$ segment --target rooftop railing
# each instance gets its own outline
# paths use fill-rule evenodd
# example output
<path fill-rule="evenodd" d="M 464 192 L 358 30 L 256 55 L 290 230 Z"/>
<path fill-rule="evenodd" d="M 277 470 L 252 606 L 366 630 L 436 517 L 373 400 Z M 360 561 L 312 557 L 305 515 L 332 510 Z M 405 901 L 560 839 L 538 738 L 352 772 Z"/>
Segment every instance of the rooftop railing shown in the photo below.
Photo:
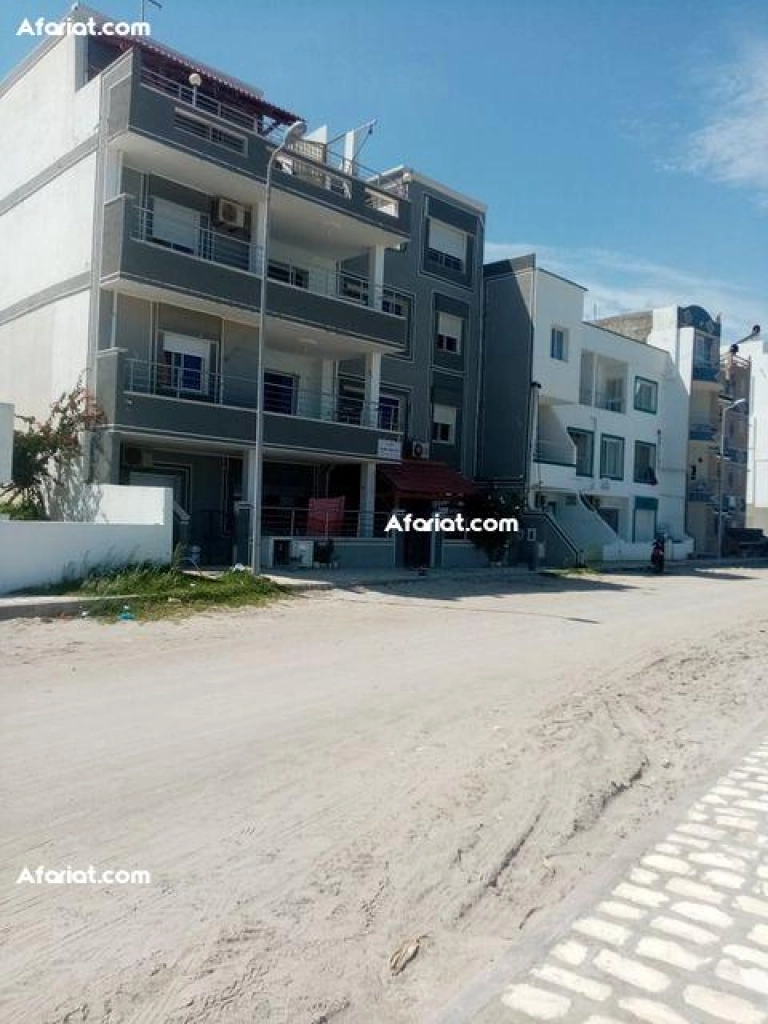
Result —
<path fill-rule="evenodd" d="M 407 185 L 401 177 L 383 178 L 378 172 L 366 167 L 357 160 L 352 160 L 319 142 L 303 140 L 286 150 L 286 159 L 290 158 L 297 165 L 302 165 L 308 178 L 321 186 L 348 196 L 349 188 L 343 177 L 357 178 L 369 184 L 368 202 L 371 207 L 395 217 L 399 215 L 396 202 L 391 196 L 407 199 Z M 195 87 L 173 79 L 150 67 L 142 66 L 140 73 L 141 84 L 160 92 L 189 107 L 265 139 L 269 143 L 279 144 L 283 139 L 288 126 L 276 122 L 266 114 L 257 113 L 219 100 L 206 91 L 204 87 Z M 389 202 L 385 197 L 390 194 Z"/>

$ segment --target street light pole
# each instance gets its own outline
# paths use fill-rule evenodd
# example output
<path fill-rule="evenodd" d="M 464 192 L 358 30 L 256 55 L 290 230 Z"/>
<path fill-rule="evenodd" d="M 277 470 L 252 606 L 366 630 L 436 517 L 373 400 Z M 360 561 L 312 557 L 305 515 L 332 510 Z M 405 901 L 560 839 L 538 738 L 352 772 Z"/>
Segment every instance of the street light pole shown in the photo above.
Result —
<path fill-rule="evenodd" d="M 718 496 L 717 555 L 721 561 L 723 557 L 724 519 L 724 512 L 723 508 L 726 448 L 726 428 L 727 414 L 736 408 L 746 404 L 746 399 L 740 398 L 723 407 L 721 419 L 720 458 L 720 466 Z"/>
<path fill-rule="evenodd" d="M 287 147 L 305 134 L 307 126 L 303 120 L 297 120 L 287 129 L 280 144 L 274 149 L 268 160 L 265 184 L 265 196 L 260 235 L 261 266 L 258 339 L 257 344 L 257 404 L 253 467 L 254 479 L 252 488 L 253 502 L 251 526 L 251 567 L 254 575 L 259 575 L 261 567 L 261 526 L 264 402 L 264 365 L 267 298 L 269 229 L 272 175 L 276 159 Z"/>

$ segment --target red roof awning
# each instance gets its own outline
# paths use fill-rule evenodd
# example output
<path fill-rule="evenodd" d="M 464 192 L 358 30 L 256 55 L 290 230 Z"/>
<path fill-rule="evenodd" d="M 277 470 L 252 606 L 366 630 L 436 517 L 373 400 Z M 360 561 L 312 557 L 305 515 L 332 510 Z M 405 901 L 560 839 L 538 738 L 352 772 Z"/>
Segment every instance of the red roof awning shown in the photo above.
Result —
<path fill-rule="evenodd" d="M 382 475 L 389 483 L 398 496 L 405 498 L 433 499 L 437 500 L 463 496 L 477 492 L 477 487 L 457 471 L 445 464 L 437 461 L 412 459 L 396 464 L 380 464 L 379 469 Z"/>

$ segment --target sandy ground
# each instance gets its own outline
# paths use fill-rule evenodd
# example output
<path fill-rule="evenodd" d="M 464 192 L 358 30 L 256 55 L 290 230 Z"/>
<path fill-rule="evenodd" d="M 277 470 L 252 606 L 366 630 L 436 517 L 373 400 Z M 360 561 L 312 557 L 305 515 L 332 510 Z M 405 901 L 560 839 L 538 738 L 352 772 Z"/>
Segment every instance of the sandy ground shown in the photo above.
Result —
<path fill-rule="evenodd" d="M 768 712 L 768 570 L 736 570 L 665 577 L 613 576 L 565 582 L 538 577 L 518 583 L 432 583 L 300 598 L 263 610 L 197 617 L 174 623 L 0 622 L 0 1019 L 6 1024 L 251 1024 L 406 1024 L 427 1021 L 478 972 L 524 936 L 526 926 L 708 769 L 723 749 Z M 151 870 L 151 886 L 15 885 L 22 867 L 86 867 Z M 391 976 L 387 960 L 402 942 L 421 936 L 419 953 L 399 976 Z"/>

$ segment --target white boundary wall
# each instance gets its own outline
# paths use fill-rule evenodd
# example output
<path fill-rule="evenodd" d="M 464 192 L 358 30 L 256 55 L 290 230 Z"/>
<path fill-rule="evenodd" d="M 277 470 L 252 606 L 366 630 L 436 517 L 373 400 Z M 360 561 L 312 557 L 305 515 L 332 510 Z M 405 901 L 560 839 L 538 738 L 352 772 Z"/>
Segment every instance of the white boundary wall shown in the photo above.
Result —
<path fill-rule="evenodd" d="M 10 482 L 12 477 L 12 461 L 14 414 L 14 405 L 0 403 L 0 487 Z"/>
<path fill-rule="evenodd" d="M 32 521 L 0 521 L 0 594 L 22 589 L 58 583 L 67 578 L 77 578 L 94 569 L 148 562 L 167 564 L 171 561 L 173 540 L 172 491 L 167 488 L 102 485 L 88 488 L 93 521 L 86 522 Z"/>

